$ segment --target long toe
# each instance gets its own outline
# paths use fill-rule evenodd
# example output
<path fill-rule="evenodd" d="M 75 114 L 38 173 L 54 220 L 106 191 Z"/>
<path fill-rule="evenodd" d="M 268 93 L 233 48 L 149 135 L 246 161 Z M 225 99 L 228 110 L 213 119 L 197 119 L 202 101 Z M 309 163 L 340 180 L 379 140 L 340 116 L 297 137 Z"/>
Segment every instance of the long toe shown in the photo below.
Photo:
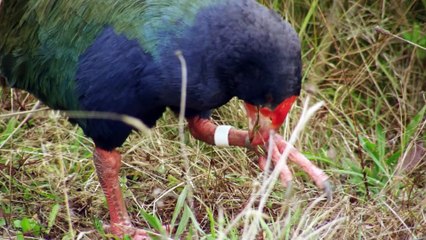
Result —
<path fill-rule="evenodd" d="M 293 178 L 292 174 L 289 168 L 285 159 L 284 158 L 284 162 L 280 163 L 281 154 L 278 148 L 276 147 L 275 147 L 272 153 L 272 161 L 276 168 L 277 167 L 281 167 L 280 172 L 280 179 L 284 187 L 291 187 L 292 182 Z"/>
<path fill-rule="evenodd" d="M 291 185 L 293 177 L 291 172 L 288 167 L 286 163 L 283 163 L 281 167 L 279 175 L 280 179 L 281 182 L 284 187 L 287 187 Z M 269 171 L 266 168 L 267 163 L 267 159 L 263 156 L 259 156 L 258 160 L 259 166 L 262 171 Z M 272 164 L 270 165 L 274 165 L 277 166 L 279 161 L 280 155 L 277 149 L 273 151 L 272 156 Z"/>
<path fill-rule="evenodd" d="M 124 224 L 114 224 L 115 227 L 111 227 L 111 225 L 104 225 L 104 228 L 105 232 L 109 233 L 115 236 L 122 238 L 125 236 L 129 236 L 133 240 L 147 240 L 151 239 L 149 236 L 147 231 L 133 227 L 132 225 Z"/>

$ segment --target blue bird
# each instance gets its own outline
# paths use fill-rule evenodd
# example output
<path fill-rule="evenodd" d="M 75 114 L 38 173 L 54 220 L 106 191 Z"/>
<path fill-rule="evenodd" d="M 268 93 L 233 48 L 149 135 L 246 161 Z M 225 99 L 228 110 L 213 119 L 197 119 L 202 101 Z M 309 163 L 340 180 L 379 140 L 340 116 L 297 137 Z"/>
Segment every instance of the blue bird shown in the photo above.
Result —
<path fill-rule="evenodd" d="M 191 133 L 194 137 L 210 144 L 250 147 L 268 144 L 271 130 L 278 131 L 301 89 L 301 48 L 299 39 L 293 28 L 277 14 L 253 0 L 90 0 L 53 0 L 37 1 L 16 0 L 3 2 L 0 11 L 0 77 L 7 86 L 28 91 L 52 108 L 69 111 L 104 112 L 128 115 L 140 120 L 151 128 L 168 108 L 179 114 L 182 82 L 181 64 L 175 54 L 177 50 L 181 51 L 187 63 L 188 77 L 185 115 Z M 69 119 L 79 125 L 95 144 L 94 161 L 99 180 L 106 196 L 110 214 L 111 232 L 119 236 L 129 234 L 135 239 L 143 239 L 147 236 L 145 231 L 133 227 L 125 207 L 118 181 L 121 156 L 115 149 L 123 143 L 134 128 L 123 122 L 110 119 L 88 118 L 74 118 Z M 210 120 L 210 111 L 225 104 L 234 96 L 245 102 L 249 123 L 249 131 L 238 130 L 227 126 L 216 126 Z M 327 178 L 323 173 L 314 175 L 316 168 L 292 147 L 293 158 L 309 165 L 307 169 L 319 187 L 327 187 Z M 283 139 L 275 137 L 278 147 L 274 150 L 279 156 L 288 144 Z M 290 172 L 283 170 L 283 182 L 287 183 L 291 178 Z M 259 157 L 259 164 L 264 168 L 266 159 Z"/>

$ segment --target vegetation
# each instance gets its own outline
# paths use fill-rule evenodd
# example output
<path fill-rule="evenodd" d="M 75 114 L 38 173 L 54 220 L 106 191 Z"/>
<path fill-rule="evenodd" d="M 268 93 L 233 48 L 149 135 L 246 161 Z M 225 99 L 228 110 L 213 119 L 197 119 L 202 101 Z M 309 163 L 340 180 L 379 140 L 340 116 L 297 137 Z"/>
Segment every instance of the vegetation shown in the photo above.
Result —
<path fill-rule="evenodd" d="M 426 39 L 426 0 L 357 1 L 307 0 L 264 0 L 263 3 L 278 11 L 295 26 L 302 40 L 304 69 L 304 90 L 297 104 L 293 109 L 282 132 L 288 139 L 297 123 L 307 96 L 311 95 L 311 102 L 325 101 L 325 105 L 314 116 L 297 140 L 296 146 L 328 173 L 334 186 L 333 200 L 328 202 L 322 200 L 321 193 L 300 169 L 294 168 L 293 194 L 286 196 L 286 190 L 277 182 L 261 214 L 256 210 L 262 197 L 252 196 L 262 183 L 263 175 L 256 165 L 253 154 L 244 149 L 212 147 L 195 140 L 186 131 L 184 155 L 181 148 L 176 117 L 168 111 L 150 133 L 133 133 L 121 150 L 124 161 L 120 179 L 129 211 L 136 226 L 158 232 L 162 223 L 174 226 L 174 238 L 224 239 L 333 239 L 417 239 L 426 238 Z M 101 225 L 109 218 L 104 196 L 97 180 L 92 162 L 92 142 L 83 135 L 81 129 L 68 123 L 65 117 L 38 104 L 28 93 L 3 88 L 0 93 L 0 211 L 0 238 L 33 239 L 95 239 L 106 236 Z M 217 122 L 247 128 L 245 115 L 239 101 L 234 100 L 214 113 Z M 190 168 L 186 176 L 185 154 L 188 158 Z M 235 221 L 241 212 L 241 221 Z M 36 108 L 30 115 L 27 111 Z"/>

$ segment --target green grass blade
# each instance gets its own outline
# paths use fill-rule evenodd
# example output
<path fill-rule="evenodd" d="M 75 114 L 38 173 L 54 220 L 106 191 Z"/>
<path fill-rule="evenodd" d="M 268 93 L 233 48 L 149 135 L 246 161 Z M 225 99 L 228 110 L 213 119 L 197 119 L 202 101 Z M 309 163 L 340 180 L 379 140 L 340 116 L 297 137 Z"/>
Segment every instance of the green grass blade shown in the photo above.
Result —
<path fill-rule="evenodd" d="M 402 137 L 402 144 L 401 144 L 403 148 L 406 148 L 410 140 L 410 138 L 412 138 L 419 126 L 424 117 L 426 109 L 426 105 L 416 114 L 408 125 Z"/>
<path fill-rule="evenodd" d="M 265 221 L 262 217 L 259 222 L 260 222 L 260 225 L 266 236 L 266 239 L 274 239 L 274 237 L 272 236 L 274 236 L 272 231 L 271 231 L 270 227 Z"/>
<path fill-rule="evenodd" d="M 153 228 L 162 234 L 166 234 L 165 230 L 162 225 L 161 220 L 157 217 L 153 215 L 148 213 L 142 209 L 140 211 L 144 220 Z"/>
<path fill-rule="evenodd" d="M 318 4 L 318 0 L 315 0 L 311 3 L 310 8 L 305 18 L 304 19 L 299 31 L 299 36 L 302 40 L 304 35 L 307 27 L 310 22 L 311 24 L 311 20 L 314 13 Z"/>
<path fill-rule="evenodd" d="M 206 208 L 206 210 L 208 217 L 210 225 L 210 234 L 213 239 L 215 239 L 217 237 L 216 230 L 215 225 L 216 227 L 216 223 L 213 213 L 210 208 Z"/>
<path fill-rule="evenodd" d="M 379 160 L 382 162 L 385 160 L 386 149 L 387 143 L 386 137 L 382 125 L 378 123 L 376 126 L 377 141 L 376 146 L 377 144 L 377 152 Z"/>
<path fill-rule="evenodd" d="M 11 118 L 8 122 L 5 129 L 4 130 L 0 135 L 0 145 L 8 138 L 10 134 L 12 134 L 16 126 L 17 122 L 16 118 Z"/>
<path fill-rule="evenodd" d="M 367 138 L 361 137 L 360 139 L 361 145 L 366 153 L 368 154 L 375 164 L 384 175 L 389 178 L 390 176 L 389 172 L 388 172 L 387 168 L 383 163 L 379 157 L 379 155 L 377 151 L 377 145 L 368 140 Z"/>
<path fill-rule="evenodd" d="M 55 204 L 52 208 L 48 218 L 48 228 L 46 230 L 47 235 L 50 231 L 55 222 L 57 215 L 58 214 L 60 209 L 60 205 L 59 204 Z"/>
<path fill-rule="evenodd" d="M 173 213 L 171 223 L 170 223 L 172 230 L 175 225 L 177 219 L 182 210 L 182 208 L 184 208 L 186 197 L 187 199 L 188 192 L 188 188 L 186 185 L 182 192 L 179 196 Z"/>
<path fill-rule="evenodd" d="M 182 216 L 179 223 L 177 230 L 176 229 L 175 239 L 179 239 L 179 237 L 183 234 L 186 229 L 188 229 L 188 225 L 190 217 L 190 209 L 185 204 L 184 210 L 182 214 Z"/>

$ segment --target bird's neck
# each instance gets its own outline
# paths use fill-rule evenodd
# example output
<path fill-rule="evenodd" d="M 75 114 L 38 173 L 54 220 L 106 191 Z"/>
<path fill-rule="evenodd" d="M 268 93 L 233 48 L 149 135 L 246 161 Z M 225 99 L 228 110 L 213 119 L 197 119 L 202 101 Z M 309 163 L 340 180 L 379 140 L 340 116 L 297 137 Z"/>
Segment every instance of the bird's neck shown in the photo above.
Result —
<path fill-rule="evenodd" d="M 181 96 L 182 83 L 185 77 L 186 87 L 186 109 L 196 112 L 204 112 L 220 106 L 229 101 L 232 96 L 225 85 L 215 76 L 214 69 L 210 68 L 207 64 L 203 64 L 202 58 L 205 57 L 201 54 L 199 55 L 187 54 L 183 49 L 183 55 L 184 63 L 180 62 L 178 58 L 174 55 L 171 55 L 167 58 L 163 58 L 159 66 L 162 73 L 162 89 L 160 97 L 162 102 L 166 105 L 172 108 L 179 107 Z"/>

